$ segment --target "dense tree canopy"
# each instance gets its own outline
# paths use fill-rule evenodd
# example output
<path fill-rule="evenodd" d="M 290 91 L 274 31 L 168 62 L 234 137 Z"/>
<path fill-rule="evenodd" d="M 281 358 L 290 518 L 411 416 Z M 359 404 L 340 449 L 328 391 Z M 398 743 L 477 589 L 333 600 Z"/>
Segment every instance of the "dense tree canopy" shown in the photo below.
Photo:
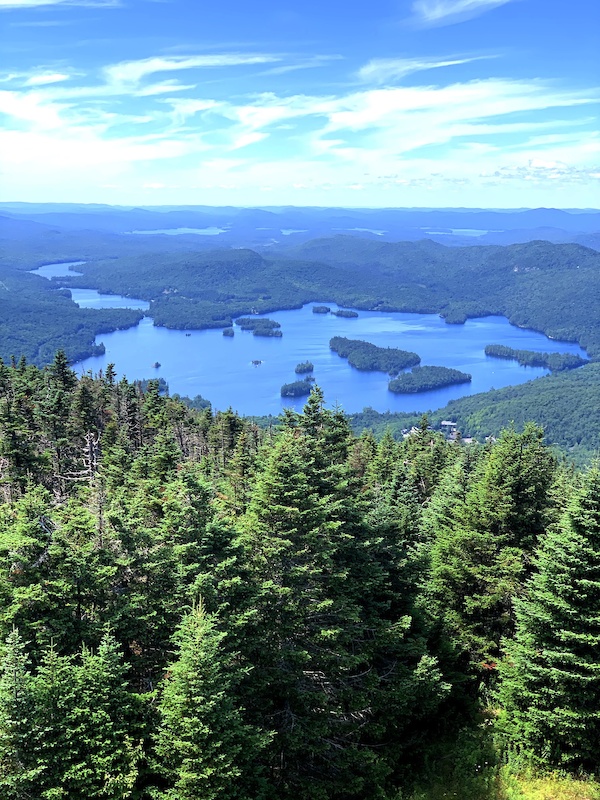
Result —
<path fill-rule="evenodd" d="M 525 763 L 593 774 L 597 763 L 597 597 L 598 469 L 582 476 L 558 465 L 536 425 L 510 429 L 483 446 L 448 440 L 423 417 L 404 438 L 353 434 L 341 410 L 326 408 L 321 390 L 314 387 L 302 414 L 287 411 L 279 425 L 261 429 L 230 411 L 213 413 L 210 407 L 189 408 L 151 381 L 145 387 L 116 379 L 112 366 L 100 376 L 76 378 L 61 352 L 43 371 L 23 361 L 0 367 L 0 787 L 6 799 L 206 800 L 210 798 L 349 800 L 425 797 L 432 763 L 457 765 L 447 786 L 474 785 L 472 797 L 488 797 L 462 763 L 491 748 L 479 714 L 493 702 L 498 746 L 515 770 Z M 494 784 L 493 754 L 484 779 Z"/>

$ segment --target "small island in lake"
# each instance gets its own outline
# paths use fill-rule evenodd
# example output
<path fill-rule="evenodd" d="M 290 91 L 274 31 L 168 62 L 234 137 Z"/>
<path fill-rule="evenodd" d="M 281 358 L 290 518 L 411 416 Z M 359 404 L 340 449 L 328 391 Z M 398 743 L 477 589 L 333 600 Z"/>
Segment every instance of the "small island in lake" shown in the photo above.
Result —
<path fill-rule="evenodd" d="M 314 379 L 315 378 L 305 378 L 305 379 L 285 384 L 281 388 L 281 397 L 299 397 L 309 395 L 311 391 Z"/>
<path fill-rule="evenodd" d="M 160 362 L 157 361 L 152 364 L 153 369 L 154 368 L 157 369 L 161 367 L 161 366 Z"/>
<path fill-rule="evenodd" d="M 356 311 L 345 309 L 339 309 L 331 312 L 335 316 L 343 318 L 356 318 L 360 315 Z"/>
<path fill-rule="evenodd" d="M 282 331 L 274 328 L 258 326 L 252 330 L 253 336 L 280 338 L 282 337 Z"/>
<path fill-rule="evenodd" d="M 314 365 L 311 361 L 306 361 L 300 363 L 296 365 L 295 370 L 295 374 L 300 374 L 311 373 L 314 369 Z"/>
<path fill-rule="evenodd" d="M 421 359 L 416 353 L 395 348 L 385 348 L 360 340 L 354 340 L 343 337 L 333 337 L 329 344 L 331 349 L 343 358 L 347 358 L 349 363 L 357 369 L 367 371 L 379 371 L 394 375 L 404 369 L 418 365 Z"/>
<path fill-rule="evenodd" d="M 411 372 L 400 375 L 388 383 L 388 389 L 395 393 L 415 393 L 428 391 L 454 385 L 471 382 L 473 376 L 455 369 L 436 366 L 417 366 Z"/>
<path fill-rule="evenodd" d="M 319 305 L 317 306 L 313 306 L 311 311 L 315 314 L 326 314 L 330 312 L 331 310 L 329 306 L 323 305 Z"/>
<path fill-rule="evenodd" d="M 229 327 L 223 329 L 222 335 L 226 337 L 233 337 L 234 335 L 234 331 L 233 327 Z"/>
<path fill-rule="evenodd" d="M 562 371 L 576 368 L 588 363 L 587 360 L 577 355 L 565 353 L 541 353 L 533 351 L 516 349 L 501 345 L 495 344 L 485 346 L 485 354 L 493 357 L 517 361 L 521 366 L 544 367 L 553 371 Z"/>
<path fill-rule="evenodd" d="M 254 336 L 273 337 L 278 338 L 282 338 L 282 332 L 279 330 L 281 326 L 278 322 L 267 318 L 247 317 L 241 317 L 234 321 L 242 330 L 251 330 Z"/>

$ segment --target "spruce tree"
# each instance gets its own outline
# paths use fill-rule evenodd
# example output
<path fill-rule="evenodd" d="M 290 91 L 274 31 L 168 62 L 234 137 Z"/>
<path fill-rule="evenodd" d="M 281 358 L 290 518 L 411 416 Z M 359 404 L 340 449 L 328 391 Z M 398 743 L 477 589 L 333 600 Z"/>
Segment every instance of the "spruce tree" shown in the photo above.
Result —
<path fill-rule="evenodd" d="M 521 434 L 509 429 L 478 459 L 472 475 L 467 461 L 460 459 L 455 471 L 451 470 L 434 502 L 435 513 L 428 512 L 426 517 L 433 540 L 431 548 L 432 568 L 430 587 L 433 600 L 447 624 L 449 632 L 457 646 L 468 652 L 475 663 L 479 662 L 488 673 L 500 656 L 502 638 L 511 636 L 514 629 L 513 598 L 518 596 L 531 570 L 531 558 L 534 545 L 545 530 L 551 501 L 550 492 L 554 475 L 555 459 L 543 443 L 543 432 L 537 426 L 527 425 Z"/>
<path fill-rule="evenodd" d="M 177 632 L 178 658 L 169 668 L 164 678 L 159 709 L 160 721 L 156 741 L 157 768 L 169 786 L 161 797 L 170 800 L 243 800 L 250 797 L 259 800 L 263 797 L 260 772 L 257 757 L 268 738 L 243 722 L 231 689 L 237 670 L 234 657 L 225 655 L 221 644 L 226 634 L 217 631 L 211 619 L 199 605 L 185 617 Z"/>
<path fill-rule="evenodd" d="M 582 486 L 573 495 L 559 525 L 550 529 L 539 550 L 536 561 L 537 570 L 529 582 L 527 594 L 516 603 L 517 628 L 515 641 L 509 646 L 506 661 L 502 669 L 503 679 L 501 698 L 505 707 L 504 733 L 511 758 L 517 764 L 529 763 L 539 767 L 598 774 L 598 743 L 600 739 L 600 469 L 597 464 L 586 474 Z"/>
<path fill-rule="evenodd" d="M 28 800 L 36 796 L 40 767 L 36 758 L 36 740 L 40 733 L 36 723 L 35 706 L 33 699 L 33 680 L 29 667 L 29 662 L 25 649 L 25 645 L 18 632 L 15 628 L 9 636 L 5 644 L 0 675 L 0 796 L 5 800 Z"/>

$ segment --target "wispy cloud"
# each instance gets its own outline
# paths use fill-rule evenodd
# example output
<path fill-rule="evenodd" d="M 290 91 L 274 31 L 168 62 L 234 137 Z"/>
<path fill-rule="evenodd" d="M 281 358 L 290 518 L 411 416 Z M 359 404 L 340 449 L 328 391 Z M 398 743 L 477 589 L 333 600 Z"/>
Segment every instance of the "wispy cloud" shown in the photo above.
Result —
<path fill-rule="evenodd" d="M 33 75 L 26 80 L 25 85 L 28 86 L 39 86 L 53 84 L 68 80 L 70 76 L 63 73 L 47 73 L 49 72 Z"/>
<path fill-rule="evenodd" d="M 121 62 L 110 66 L 105 69 L 105 74 L 109 82 L 115 84 L 133 84 L 138 83 L 146 76 L 158 73 L 199 68 L 213 68 L 272 63 L 282 60 L 277 56 L 262 54 L 244 54 L 219 53 L 207 55 L 156 57 L 138 60 Z"/>
<path fill-rule="evenodd" d="M 514 0 L 413 0 L 412 10 L 416 20 L 426 25 L 446 25 L 472 18 L 492 9 L 506 4 Z"/>
<path fill-rule="evenodd" d="M 371 60 L 358 71 L 357 76 L 361 82 L 380 85 L 397 81 L 404 77 L 421 71 L 465 64 L 484 59 L 494 58 L 496 56 L 472 56 L 474 57 L 440 59 L 430 58 L 425 59 L 407 58 L 383 58 Z"/>
<path fill-rule="evenodd" d="M 168 54 L 110 64 L 83 72 L 62 62 L 40 64 L 26 73 L 15 70 L 0 78 L 0 113 L 5 113 L 0 139 L 0 164 L 3 170 L 3 187 L 24 193 L 28 186 L 72 185 L 79 188 L 118 185 L 145 187 L 159 193 L 176 186 L 193 193 L 198 187 L 211 192 L 243 190 L 249 198 L 268 186 L 282 198 L 292 192 L 335 192 L 338 204 L 351 192 L 398 192 L 401 187 L 454 188 L 470 181 L 473 186 L 524 181 L 541 186 L 544 181 L 578 180 L 583 186 L 600 161 L 599 139 L 588 106 L 599 102 L 599 90 L 576 90 L 552 81 L 487 78 L 449 82 L 441 68 L 470 63 L 485 57 L 464 55 L 371 60 L 347 81 L 328 84 L 328 91 L 290 94 L 290 81 L 277 91 L 278 81 L 267 77 L 263 83 L 271 91 L 244 92 L 243 87 L 255 87 L 256 64 L 283 71 L 302 62 L 297 55 L 220 52 L 208 54 Z M 402 76 L 437 69 L 435 79 L 401 86 Z M 202 79 L 207 69 L 222 69 L 226 85 Z M 541 162 L 568 166 L 538 167 Z"/>
<path fill-rule="evenodd" d="M 96 8 L 101 7 L 116 7 L 120 5 L 120 0 L 0 0 L 0 10 L 7 9 L 16 9 L 33 8 L 47 6 L 69 6 L 92 7 Z"/>
<path fill-rule="evenodd" d="M 335 61 L 343 60 L 343 56 L 339 55 L 315 55 L 295 63 L 282 65 L 268 69 L 261 73 L 263 75 L 279 75 L 288 73 L 299 70 L 310 69 L 326 66 Z"/>

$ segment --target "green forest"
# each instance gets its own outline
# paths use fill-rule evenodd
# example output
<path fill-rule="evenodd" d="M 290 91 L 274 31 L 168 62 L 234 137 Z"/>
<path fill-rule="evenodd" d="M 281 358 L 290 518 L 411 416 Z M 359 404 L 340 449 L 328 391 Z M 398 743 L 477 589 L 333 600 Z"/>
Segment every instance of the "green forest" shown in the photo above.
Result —
<path fill-rule="evenodd" d="M 341 411 L 327 409 L 321 391 L 314 387 L 302 413 L 288 411 L 278 424 L 261 428 L 229 411 L 215 413 L 198 399 L 199 411 L 161 393 L 158 381 L 138 384 L 116 379 L 112 365 L 96 377 L 77 377 L 60 351 L 43 370 L 23 360 L 0 366 L 0 662 L 0 795 L 4 800 L 105 798 L 109 800 L 287 800 L 442 800 L 518 800 L 598 797 L 600 560 L 600 471 L 597 464 L 579 472 L 557 460 L 535 424 L 509 428 L 485 445 L 448 441 L 423 418 L 404 439 L 353 432 Z"/>
<path fill-rule="evenodd" d="M 408 373 L 403 373 L 391 380 L 388 386 L 389 390 L 396 393 L 416 393 L 472 381 L 472 376 L 459 370 L 445 367 L 427 366 L 416 366 Z"/>
<path fill-rule="evenodd" d="M 345 337 L 335 336 L 329 341 L 329 348 L 343 358 L 347 358 L 350 365 L 357 369 L 367 371 L 379 371 L 394 375 L 407 368 L 417 366 L 420 362 L 420 356 L 416 353 L 396 348 L 378 346 L 362 340 L 349 339 Z"/>
<path fill-rule="evenodd" d="M 560 371 L 577 368 L 583 366 L 587 361 L 579 356 L 566 353 L 542 353 L 526 350 L 516 349 L 502 345 L 494 344 L 485 346 L 485 354 L 489 356 L 511 360 L 515 360 L 522 366 L 544 367 L 554 371 Z"/>

